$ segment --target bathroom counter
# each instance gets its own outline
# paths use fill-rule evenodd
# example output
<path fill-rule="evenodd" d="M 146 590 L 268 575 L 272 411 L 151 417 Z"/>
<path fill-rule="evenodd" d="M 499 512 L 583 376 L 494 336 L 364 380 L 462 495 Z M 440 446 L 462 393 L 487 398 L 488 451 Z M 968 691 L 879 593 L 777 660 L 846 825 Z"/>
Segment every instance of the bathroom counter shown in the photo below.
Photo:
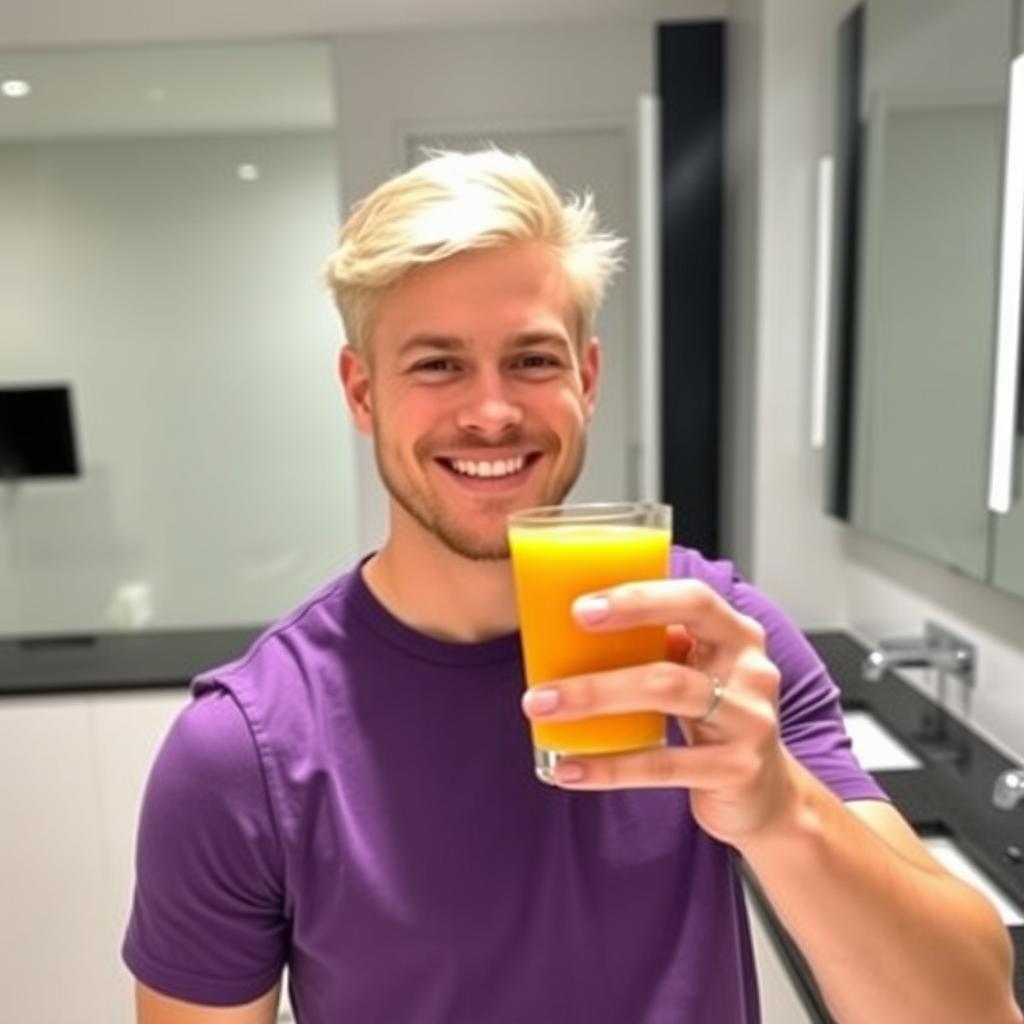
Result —
<path fill-rule="evenodd" d="M 893 672 L 887 672 L 877 684 L 863 681 L 860 669 L 868 650 L 843 631 L 808 632 L 808 637 L 841 689 L 844 710 L 868 711 L 923 762 L 921 769 L 872 772 L 900 812 L 921 836 L 949 836 L 1017 906 L 1024 907 L 1024 806 L 1010 813 L 995 808 L 991 800 L 994 781 L 1012 763 L 951 716 L 943 715 L 932 701 Z M 832 1022 L 806 963 L 765 902 L 757 883 L 749 874 L 747 880 L 766 917 L 766 923 L 814 1020 L 827 1024 Z M 1024 1007 L 1024 925 L 1008 928 L 1016 953 L 1015 989 L 1018 1001 Z"/>
<path fill-rule="evenodd" d="M 193 676 L 200 671 L 234 659 L 244 652 L 263 627 L 234 628 L 18 638 L 0 640 L 0 696 L 35 696 L 163 687 L 186 687 Z"/>

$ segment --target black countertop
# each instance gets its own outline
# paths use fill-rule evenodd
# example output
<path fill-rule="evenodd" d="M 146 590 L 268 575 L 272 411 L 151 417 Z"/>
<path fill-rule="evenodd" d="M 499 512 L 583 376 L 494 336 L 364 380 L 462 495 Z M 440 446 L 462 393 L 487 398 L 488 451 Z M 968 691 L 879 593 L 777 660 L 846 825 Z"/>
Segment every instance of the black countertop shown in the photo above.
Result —
<path fill-rule="evenodd" d="M 841 688 L 844 709 L 869 711 L 922 761 L 922 769 L 872 773 L 901 813 L 921 835 L 948 835 L 1018 906 L 1024 906 L 1024 806 L 1008 813 L 994 807 L 991 796 L 995 778 L 1012 763 L 948 715 L 942 715 L 934 703 L 892 672 L 877 683 L 864 682 L 859 669 L 868 650 L 843 632 L 813 632 L 808 637 Z M 766 913 L 767 925 L 783 957 L 790 964 L 797 987 L 814 1020 L 827 1024 L 833 1022 L 802 956 L 767 907 L 754 879 L 747 877 L 755 896 Z M 1008 928 L 1016 953 L 1015 988 L 1018 1001 L 1024 1006 L 1024 926 Z"/>
<path fill-rule="evenodd" d="M 144 632 L 0 639 L 0 696 L 28 696 L 187 686 L 193 676 L 202 670 L 233 660 L 245 651 L 263 627 Z"/>

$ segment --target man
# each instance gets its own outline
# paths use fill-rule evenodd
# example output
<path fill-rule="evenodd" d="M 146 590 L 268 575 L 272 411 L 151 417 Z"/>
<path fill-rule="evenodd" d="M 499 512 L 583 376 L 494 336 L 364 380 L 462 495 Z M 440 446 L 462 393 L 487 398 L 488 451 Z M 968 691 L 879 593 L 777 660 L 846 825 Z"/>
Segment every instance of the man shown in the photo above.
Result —
<path fill-rule="evenodd" d="M 137 980 L 141 1024 L 273 1021 L 282 969 L 288 965 L 293 1006 L 302 1024 L 750 1024 L 759 1014 L 737 861 L 744 859 L 807 958 L 836 1018 L 843 1022 L 1017 1022 L 1006 933 L 989 903 L 940 868 L 848 752 L 834 686 L 807 644 L 779 610 L 722 564 L 676 550 L 672 578 L 580 597 L 574 611 L 581 625 L 598 631 L 659 624 L 694 643 L 674 661 L 562 680 L 524 694 L 505 527 L 509 511 L 564 500 L 580 470 L 602 362 L 591 325 L 615 262 L 616 241 L 596 231 L 590 200 L 563 203 L 527 160 L 491 151 L 438 156 L 382 186 L 353 211 L 328 270 L 348 334 L 339 369 L 355 425 L 372 440 L 391 505 L 385 546 L 266 632 L 240 661 L 202 674 L 153 767 L 140 824 L 136 896 L 123 953 Z M 687 739 L 653 751 L 565 760 L 552 787 L 533 778 L 526 716 L 553 718 L 644 708 L 672 715 Z"/>

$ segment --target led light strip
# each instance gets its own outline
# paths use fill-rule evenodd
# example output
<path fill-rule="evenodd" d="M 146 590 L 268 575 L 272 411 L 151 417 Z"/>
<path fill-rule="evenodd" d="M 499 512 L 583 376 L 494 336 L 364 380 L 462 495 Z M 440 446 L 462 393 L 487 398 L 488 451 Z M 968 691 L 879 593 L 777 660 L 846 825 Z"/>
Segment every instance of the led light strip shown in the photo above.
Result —
<path fill-rule="evenodd" d="M 833 195 L 834 161 L 830 155 L 819 158 L 817 172 L 817 208 L 813 337 L 811 426 L 811 447 L 816 450 L 822 450 L 826 443 L 829 339 L 831 305 L 832 245 L 833 219 L 832 215 Z"/>
<path fill-rule="evenodd" d="M 638 210 L 639 232 L 638 263 L 640 363 L 639 406 L 641 458 L 638 499 L 656 501 L 661 499 L 661 407 L 660 396 L 661 364 L 660 279 L 660 205 L 659 185 L 660 163 L 659 104 L 657 96 L 641 95 L 638 105 Z"/>
<path fill-rule="evenodd" d="M 988 504 L 991 511 L 1002 514 L 1010 512 L 1014 496 L 1015 429 L 1018 368 L 1020 348 L 1022 271 L 1024 267 L 1024 55 L 1020 55 L 1011 64 L 1008 111 L 997 329 L 997 345 L 994 383 Z"/>

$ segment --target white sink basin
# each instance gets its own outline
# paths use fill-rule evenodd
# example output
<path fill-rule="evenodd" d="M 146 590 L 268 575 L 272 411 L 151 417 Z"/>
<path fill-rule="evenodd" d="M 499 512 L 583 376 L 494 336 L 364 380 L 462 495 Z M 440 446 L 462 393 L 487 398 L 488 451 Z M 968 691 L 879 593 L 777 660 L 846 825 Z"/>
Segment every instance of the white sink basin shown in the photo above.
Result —
<path fill-rule="evenodd" d="M 861 766 L 868 771 L 914 770 L 922 767 L 921 761 L 912 753 L 884 726 L 870 713 L 865 711 L 850 711 L 844 713 L 845 728 L 851 739 L 853 751 Z"/>
<path fill-rule="evenodd" d="M 1024 924 L 1024 916 L 1021 911 L 960 848 L 953 839 L 946 836 L 923 836 L 922 840 L 932 853 L 951 873 L 979 890 L 990 899 L 998 911 L 1002 920 L 1007 926 Z"/>

